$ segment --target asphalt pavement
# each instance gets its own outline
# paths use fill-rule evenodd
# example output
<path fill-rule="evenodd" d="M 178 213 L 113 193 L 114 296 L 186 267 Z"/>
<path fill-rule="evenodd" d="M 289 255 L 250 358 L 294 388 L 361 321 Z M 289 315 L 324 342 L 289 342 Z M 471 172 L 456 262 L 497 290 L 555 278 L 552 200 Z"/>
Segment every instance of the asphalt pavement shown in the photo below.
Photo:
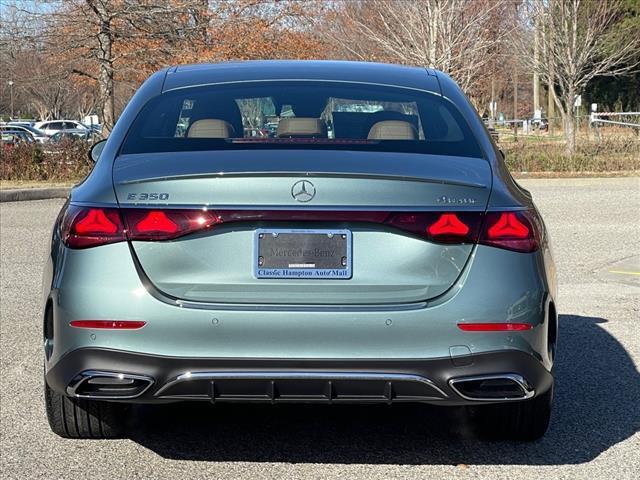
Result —
<path fill-rule="evenodd" d="M 464 410 L 408 405 L 380 406 L 264 406 L 191 404 L 136 408 L 137 418 L 130 426 L 130 439 L 105 441 L 63 440 L 50 432 L 45 418 L 42 389 L 41 312 L 41 273 L 51 226 L 63 200 L 46 200 L 0 204 L 0 477 L 5 478 L 143 479 L 168 478 L 324 479 L 333 478 L 389 479 L 394 478 L 625 479 L 638 478 L 640 459 L 640 191 L 640 178 L 527 180 L 520 182 L 531 191 L 543 214 L 554 243 L 560 286 L 558 303 L 560 318 L 559 349 L 556 365 L 556 395 L 552 423 L 546 436 L 536 443 L 491 442 L 477 438 Z"/>

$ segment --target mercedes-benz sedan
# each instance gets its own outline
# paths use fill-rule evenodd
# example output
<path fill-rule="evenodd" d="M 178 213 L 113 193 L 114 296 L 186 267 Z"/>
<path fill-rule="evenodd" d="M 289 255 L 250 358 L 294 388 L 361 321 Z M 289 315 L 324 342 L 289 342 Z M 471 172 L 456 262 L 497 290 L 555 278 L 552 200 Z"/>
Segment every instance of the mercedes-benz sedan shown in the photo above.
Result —
<path fill-rule="evenodd" d="M 512 179 L 498 150 L 469 101 L 447 75 L 429 69 L 367 63 L 273 61 L 172 67 L 152 75 L 132 98 L 109 137 L 91 151 L 97 163 L 88 178 L 73 189 L 54 226 L 50 254 L 44 277 L 44 337 L 46 408 L 52 430 L 64 437 L 89 438 L 122 436 L 127 404 L 184 401 L 223 402 L 420 403 L 471 407 L 484 432 L 517 439 L 538 439 L 546 430 L 551 410 L 557 325 L 555 272 L 545 226 L 529 194 Z"/>

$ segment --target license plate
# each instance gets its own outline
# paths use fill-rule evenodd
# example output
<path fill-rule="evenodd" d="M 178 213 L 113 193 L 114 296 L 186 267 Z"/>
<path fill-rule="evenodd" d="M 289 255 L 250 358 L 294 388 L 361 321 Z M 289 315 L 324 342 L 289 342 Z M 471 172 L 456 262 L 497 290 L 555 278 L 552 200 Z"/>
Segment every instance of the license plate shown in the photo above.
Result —
<path fill-rule="evenodd" d="M 255 235 L 255 246 L 254 273 L 256 278 L 305 279 L 348 279 L 352 276 L 351 239 L 351 232 L 347 230 L 257 229 Z"/>

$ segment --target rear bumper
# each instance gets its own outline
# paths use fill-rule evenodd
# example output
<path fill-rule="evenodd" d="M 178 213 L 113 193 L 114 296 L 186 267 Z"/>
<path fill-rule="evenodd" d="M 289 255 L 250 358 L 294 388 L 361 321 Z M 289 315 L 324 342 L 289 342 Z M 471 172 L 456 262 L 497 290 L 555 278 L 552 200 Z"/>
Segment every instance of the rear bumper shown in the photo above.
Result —
<path fill-rule="evenodd" d="M 85 381 L 89 376 L 81 377 L 83 371 L 95 375 L 107 372 L 123 378 L 135 377 L 149 381 L 140 385 L 139 391 L 131 392 L 118 400 L 134 403 L 157 403 L 186 400 L 253 402 L 370 403 L 419 402 L 446 405 L 471 405 L 489 401 L 505 401 L 505 398 L 489 400 L 477 398 L 471 399 L 452 386 L 452 379 L 499 376 L 520 379 L 526 387 L 521 396 L 515 396 L 509 400 L 517 400 L 545 393 L 550 387 L 554 379 L 540 361 L 530 354 L 518 350 L 483 353 L 453 360 L 449 357 L 437 359 L 392 359 L 376 360 L 332 359 L 228 359 L 170 357 L 135 353 L 99 348 L 81 348 L 68 353 L 47 372 L 46 380 L 51 388 L 63 394 L 117 400 L 119 392 L 103 398 L 103 393 L 95 393 Z"/>
<path fill-rule="evenodd" d="M 330 359 L 376 359 L 393 361 L 405 359 L 435 359 L 490 352 L 518 350 L 539 359 L 549 371 L 552 365 L 547 342 L 549 306 L 553 299 L 553 288 L 547 281 L 542 252 L 524 254 L 479 246 L 455 286 L 442 296 L 427 302 L 407 305 L 379 304 L 360 306 L 318 305 L 223 305 L 172 303 L 156 296 L 153 286 L 145 285 L 135 270 L 127 244 L 120 243 L 86 250 L 61 249 L 56 266 L 49 269 L 52 288 L 46 290 L 53 321 L 51 346 L 46 352 L 46 369 L 52 368 L 70 352 L 85 348 L 115 350 L 165 357 L 199 358 Z M 78 329 L 70 326 L 70 322 L 80 319 L 139 320 L 147 322 L 144 328 L 130 331 Z M 531 330 L 516 332 L 464 332 L 456 325 L 461 322 L 506 322 L 531 323 Z"/>

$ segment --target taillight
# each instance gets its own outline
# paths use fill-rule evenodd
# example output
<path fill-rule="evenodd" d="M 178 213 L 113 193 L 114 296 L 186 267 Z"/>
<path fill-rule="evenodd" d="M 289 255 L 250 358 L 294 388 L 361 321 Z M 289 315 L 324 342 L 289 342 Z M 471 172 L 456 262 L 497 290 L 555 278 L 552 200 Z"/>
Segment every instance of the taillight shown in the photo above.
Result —
<path fill-rule="evenodd" d="M 157 210 L 135 209 L 123 209 L 122 211 L 127 227 L 127 237 L 131 240 L 168 240 L 189 234 L 199 230 L 204 230 L 222 222 L 221 218 L 216 212 L 205 210 L 189 210 L 175 209 Z"/>
<path fill-rule="evenodd" d="M 427 232 L 433 237 L 444 236 L 465 237 L 470 231 L 469 226 L 462 222 L 455 213 L 446 213 L 441 215 L 439 219 L 428 227 Z"/>
<path fill-rule="evenodd" d="M 124 227 L 118 209 L 69 206 L 65 212 L 62 220 L 61 229 L 61 234 L 63 242 L 69 247 L 78 249 L 92 247 L 126 240 L 125 237 Z"/>
<path fill-rule="evenodd" d="M 451 244 L 481 244 L 521 252 L 532 252 L 538 249 L 541 239 L 542 226 L 535 211 L 471 212 L 401 212 L 367 211 L 261 210 L 153 209 L 124 209 L 70 206 L 64 214 L 62 222 L 62 238 L 65 244 L 72 248 L 85 248 L 127 240 L 144 241 L 170 240 L 198 231 L 208 229 L 222 223 L 266 221 L 275 222 L 281 221 L 294 222 L 356 222 L 382 224 L 411 233 L 436 243 Z"/>
<path fill-rule="evenodd" d="M 483 216 L 482 212 L 421 212 L 419 213 L 395 213 L 390 216 L 386 223 L 397 228 L 414 233 L 434 242 L 451 244 L 462 243 L 477 243 Z"/>
<path fill-rule="evenodd" d="M 479 243 L 490 246 L 521 252 L 532 252 L 538 249 L 541 239 L 541 226 L 540 221 L 534 211 L 521 211 L 493 212 L 486 213 L 485 221 L 483 231 L 480 238 Z"/>

